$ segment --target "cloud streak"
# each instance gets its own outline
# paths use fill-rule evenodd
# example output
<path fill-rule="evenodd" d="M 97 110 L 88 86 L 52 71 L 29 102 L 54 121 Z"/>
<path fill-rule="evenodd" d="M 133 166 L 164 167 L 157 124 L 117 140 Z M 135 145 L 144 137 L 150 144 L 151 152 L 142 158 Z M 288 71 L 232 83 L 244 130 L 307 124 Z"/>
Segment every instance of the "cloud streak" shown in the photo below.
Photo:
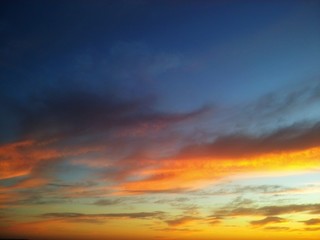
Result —
<path fill-rule="evenodd" d="M 306 225 L 320 225 L 320 219 L 318 218 L 313 218 L 305 221 L 301 221 Z"/>
<path fill-rule="evenodd" d="M 272 206 L 266 206 L 258 208 L 237 208 L 229 210 L 219 210 L 215 212 L 215 215 L 220 217 L 227 216 L 271 216 L 287 214 L 300 213 L 304 212 L 310 214 L 318 214 L 320 210 L 320 204 L 304 204 L 300 205 L 292 204 L 294 205 Z"/>
<path fill-rule="evenodd" d="M 250 225 L 257 226 L 262 226 L 273 223 L 279 223 L 286 222 L 286 219 L 278 217 L 272 216 L 259 220 L 249 222 L 252 224 Z"/>
<path fill-rule="evenodd" d="M 81 219 L 90 220 L 97 220 L 118 219 L 157 219 L 162 218 L 162 217 L 165 213 L 161 211 L 157 211 L 153 212 L 142 212 L 120 213 L 110 213 L 94 214 L 74 213 L 70 212 L 56 213 L 46 213 L 39 216 L 39 217 L 49 219 L 56 219 L 70 221 L 68 220 L 74 221 L 83 220 Z"/>
<path fill-rule="evenodd" d="M 317 147 L 320 145 L 320 123 L 312 125 L 299 125 L 299 124 L 277 130 L 270 134 L 260 136 L 238 135 L 234 135 L 219 137 L 211 143 L 190 146 L 183 149 L 181 151 L 177 158 L 190 158 L 213 157 L 222 159 L 225 158 L 238 158 L 256 156 L 267 154 L 289 152 L 302 150 Z"/>
<path fill-rule="evenodd" d="M 183 217 L 171 220 L 167 220 L 166 223 L 171 227 L 176 227 L 191 223 L 197 220 L 198 220 L 200 219 L 195 217 L 189 216 L 183 216 Z"/>
<path fill-rule="evenodd" d="M 177 154 L 161 160 L 155 163 L 152 169 L 142 170 L 137 173 L 141 175 L 141 180 L 128 182 L 122 185 L 123 191 L 141 193 L 173 190 L 178 186 L 192 190 L 202 186 L 207 181 L 213 182 L 231 175 L 239 175 L 251 172 L 267 172 L 272 173 L 280 171 L 299 171 L 315 169 L 319 166 L 318 159 L 320 155 L 320 132 L 319 123 L 312 125 L 296 125 L 286 128 L 278 130 L 270 134 L 261 136 L 251 136 L 237 135 L 218 138 L 211 143 L 195 144 L 184 147 Z M 260 189 L 261 192 L 271 191 L 267 189 Z M 274 193 L 280 190 L 274 189 Z"/>

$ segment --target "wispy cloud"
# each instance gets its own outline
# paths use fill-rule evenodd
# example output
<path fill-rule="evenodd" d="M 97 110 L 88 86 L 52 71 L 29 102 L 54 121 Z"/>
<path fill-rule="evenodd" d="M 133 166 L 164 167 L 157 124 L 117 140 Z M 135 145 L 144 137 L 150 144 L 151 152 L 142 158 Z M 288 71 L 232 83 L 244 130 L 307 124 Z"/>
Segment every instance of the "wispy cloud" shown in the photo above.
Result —
<path fill-rule="evenodd" d="M 167 220 L 166 222 L 169 226 L 174 227 L 180 226 L 190 223 L 194 221 L 199 220 L 200 219 L 195 217 L 189 216 L 183 216 L 183 217 L 171 220 Z"/>
<path fill-rule="evenodd" d="M 220 185 L 215 186 L 213 190 L 203 190 L 197 191 L 197 194 L 202 195 L 208 195 L 208 196 L 212 195 L 212 196 L 240 194 L 248 193 L 263 194 L 276 194 L 285 193 L 289 191 L 299 190 L 296 188 L 289 187 L 278 185 L 253 185 L 243 186 L 232 184 L 227 184 L 229 185 L 218 186 Z"/>
<path fill-rule="evenodd" d="M 158 219 L 162 217 L 165 213 L 160 211 L 157 211 L 153 212 L 142 212 L 120 213 L 110 213 L 94 214 L 74 213 L 70 212 L 54 213 L 46 213 L 39 216 L 39 217 L 44 218 L 55 219 L 71 221 L 75 220 L 76 221 L 80 219 L 90 219 L 88 220 L 96 219 L 100 220 L 107 219 L 148 219 L 153 218 Z"/>
<path fill-rule="evenodd" d="M 320 204 L 303 204 L 301 205 L 293 205 L 271 206 L 266 206 L 258 208 L 237 208 L 226 210 L 220 210 L 216 211 L 214 215 L 219 216 L 272 216 L 285 214 L 292 213 L 299 213 L 304 212 L 310 214 L 318 214 L 318 213 L 320 209 Z"/>
<path fill-rule="evenodd" d="M 116 199 L 102 199 L 98 200 L 93 203 L 94 205 L 103 206 L 115 205 L 119 204 L 123 202 L 123 199 L 118 198 Z"/>
<path fill-rule="evenodd" d="M 280 223 L 288 221 L 286 219 L 274 216 L 270 216 L 260 220 L 253 221 L 249 222 L 252 224 L 250 225 L 257 226 L 261 226 L 272 223 Z"/>
<path fill-rule="evenodd" d="M 313 125 L 295 124 L 289 127 L 278 129 L 270 134 L 260 136 L 240 135 L 241 134 L 220 137 L 210 143 L 189 146 L 181 150 L 180 154 L 178 154 L 177 158 L 184 158 L 182 159 L 191 158 L 212 157 L 222 159 L 247 157 L 275 153 L 282 153 L 302 150 L 317 147 L 320 145 L 320 124 L 318 123 Z"/>
<path fill-rule="evenodd" d="M 314 227 L 312 228 L 304 228 L 304 231 L 320 231 L 320 227 Z"/>
<path fill-rule="evenodd" d="M 267 226 L 269 227 L 264 227 L 265 230 L 276 231 L 276 232 L 281 231 L 282 231 L 286 232 L 290 230 L 290 229 L 289 227 L 285 227 L 271 226 Z"/>

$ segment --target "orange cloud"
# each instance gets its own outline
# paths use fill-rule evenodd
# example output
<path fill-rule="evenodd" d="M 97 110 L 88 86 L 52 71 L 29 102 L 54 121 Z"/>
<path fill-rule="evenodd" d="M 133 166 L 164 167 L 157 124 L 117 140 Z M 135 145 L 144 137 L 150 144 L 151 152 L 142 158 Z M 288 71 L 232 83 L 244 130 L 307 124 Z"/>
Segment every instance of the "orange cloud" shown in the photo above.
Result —
<path fill-rule="evenodd" d="M 32 140 L 27 140 L 25 141 L 17 142 L 4 145 L 0 146 L 0 180 L 5 179 L 22 176 L 28 175 L 32 172 L 42 163 L 48 161 L 54 161 L 62 157 L 70 156 L 74 156 L 84 154 L 91 151 L 97 151 L 100 149 L 94 146 L 90 147 L 59 149 L 52 145 L 56 140 L 49 141 L 43 142 Z"/>
<path fill-rule="evenodd" d="M 179 158 L 167 159 L 163 160 L 159 163 L 153 169 L 143 170 L 137 173 L 140 180 L 128 182 L 121 184 L 119 190 L 125 192 L 132 193 L 136 193 L 164 191 L 168 191 L 175 189 L 184 189 L 188 190 L 201 187 L 206 184 L 219 180 L 225 177 L 245 174 L 249 174 L 253 172 L 280 172 L 301 171 L 319 168 L 320 147 L 315 148 L 290 152 L 265 154 L 257 156 L 222 159 L 214 156 L 210 157 L 191 158 L 186 156 L 184 159 Z"/>
<path fill-rule="evenodd" d="M 119 192 L 126 193 L 146 193 L 169 192 L 174 189 L 191 189 L 198 188 L 228 176 L 247 175 L 254 172 L 260 172 L 270 173 L 279 172 L 284 173 L 292 171 L 302 171 L 319 168 L 320 146 L 320 124 L 316 124 L 312 126 L 294 126 L 278 130 L 270 134 L 261 136 L 252 136 L 238 135 L 221 137 L 210 143 L 196 144 L 182 148 L 179 153 L 174 156 L 157 160 L 151 160 L 142 155 L 135 158 L 135 161 L 129 161 L 119 162 L 117 167 L 126 169 L 123 174 L 127 176 L 134 174 L 137 180 L 133 180 L 121 183 L 119 187 Z M 128 165 L 132 166 L 129 168 L 125 167 Z"/>
<path fill-rule="evenodd" d="M 171 220 L 166 221 L 167 224 L 172 227 L 175 227 L 187 224 L 194 221 L 199 220 L 199 218 L 197 218 L 189 216 L 183 216 L 183 217 Z"/>
<path fill-rule="evenodd" d="M 39 162 L 48 160 L 56 158 L 62 155 L 62 153 L 56 150 L 48 148 L 45 144 L 37 142 L 30 140 L 19 142 L 4 145 L 0 147 L 0 156 L 2 156 L 0 163 L 1 168 L 0 175 L 0 179 L 4 179 L 26 175 L 28 175 L 32 170 Z"/>

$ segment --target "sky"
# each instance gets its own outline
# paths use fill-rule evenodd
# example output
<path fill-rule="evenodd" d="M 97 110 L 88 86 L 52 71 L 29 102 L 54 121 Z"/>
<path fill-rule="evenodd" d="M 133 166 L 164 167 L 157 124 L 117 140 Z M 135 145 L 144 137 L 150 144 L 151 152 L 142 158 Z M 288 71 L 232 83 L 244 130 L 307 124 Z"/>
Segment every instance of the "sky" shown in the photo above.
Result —
<path fill-rule="evenodd" d="M 106 239 L 121 240 L 133 239 L 160 240 L 261 240 L 267 239 L 292 240 L 314 240 L 319 238 L 320 223 L 320 2 L 315 0 L 267 1 L 151 0 L 35 1 L 3 0 L 0 4 L 0 239 L 61 240 L 83 239 L 102 240 Z"/>

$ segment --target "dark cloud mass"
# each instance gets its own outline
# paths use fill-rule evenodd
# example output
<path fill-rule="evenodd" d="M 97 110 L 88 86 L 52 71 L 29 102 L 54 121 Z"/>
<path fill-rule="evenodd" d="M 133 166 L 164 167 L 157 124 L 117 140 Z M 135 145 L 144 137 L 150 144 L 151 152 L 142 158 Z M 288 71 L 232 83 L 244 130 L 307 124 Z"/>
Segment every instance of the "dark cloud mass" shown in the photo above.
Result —
<path fill-rule="evenodd" d="M 219 137 L 211 143 L 206 143 L 199 145 L 193 145 L 182 149 L 180 155 L 176 156 L 182 158 L 206 157 L 229 158 L 234 158 L 260 155 L 270 153 L 277 153 L 294 151 L 320 146 L 320 123 L 312 124 L 305 124 L 295 124 L 289 127 L 281 128 L 271 133 L 260 136 L 254 136 L 241 134 L 237 134 Z"/>
<path fill-rule="evenodd" d="M 114 96 L 105 95 L 103 96 L 79 89 L 75 90 L 65 91 L 61 92 L 57 91 L 45 93 L 41 96 L 31 96 L 28 101 L 22 104 L 16 103 L 12 103 L 12 111 L 15 115 L 15 120 L 19 126 L 20 132 L 20 138 L 31 137 L 40 137 L 44 138 L 53 137 L 74 137 L 84 135 L 84 136 L 103 132 L 110 132 L 113 130 L 130 128 L 144 126 L 165 127 L 171 124 L 186 120 L 203 113 L 206 109 L 200 109 L 193 112 L 178 114 L 161 113 L 153 110 L 152 102 L 151 98 L 130 99 L 124 100 Z"/>

